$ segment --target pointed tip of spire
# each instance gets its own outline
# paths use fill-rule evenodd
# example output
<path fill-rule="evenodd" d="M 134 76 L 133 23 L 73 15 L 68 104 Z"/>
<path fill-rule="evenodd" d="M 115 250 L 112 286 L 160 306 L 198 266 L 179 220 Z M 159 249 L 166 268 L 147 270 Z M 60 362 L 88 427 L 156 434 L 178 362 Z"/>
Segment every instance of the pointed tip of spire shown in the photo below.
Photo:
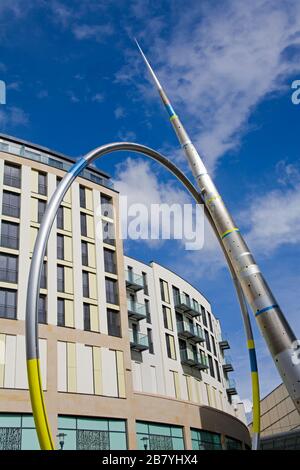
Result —
<path fill-rule="evenodd" d="M 159 91 L 162 87 L 151 66 L 145 55 L 136 38 L 135 37 L 133 38 L 136 44 L 149 71 Z"/>

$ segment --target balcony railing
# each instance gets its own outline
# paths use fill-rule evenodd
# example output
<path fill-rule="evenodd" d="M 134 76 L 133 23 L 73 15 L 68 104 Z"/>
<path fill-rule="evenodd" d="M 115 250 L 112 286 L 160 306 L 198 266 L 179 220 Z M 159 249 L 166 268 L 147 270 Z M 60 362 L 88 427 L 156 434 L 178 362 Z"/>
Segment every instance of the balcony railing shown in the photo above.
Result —
<path fill-rule="evenodd" d="M 204 333 L 203 332 L 202 328 L 198 325 L 194 325 L 185 320 L 181 321 L 177 321 L 177 326 L 178 336 L 183 338 L 188 339 L 196 343 L 199 343 L 205 341 Z"/>
<path fill-rule="evenodd" d="M 219 346 L 221 350 L 223 350 L 230 349 L 230 345 L 228 340 L 225 335 L 225 337 L 220 340 L 219 342 Z"/>
<path fill-rule="evenodd" d="M 199 370 L 203 370 L 208 368 L 208 364 L 207 357 L 202 353 L 197 352 L 197 353 L 189 349 L 184 349 L 180 350 L 181 363 L 189 366 L 194 367 Z"/>
<path fill-rule="evenodd" d="M 143 289 L 144 288 L 143 281 L 143 277 L 134 273 L 133 271 L 127 270 L 125 272 L 126 287 L 128 291 L 136 292 Z"/>
<path fill-rule="evenodd" d="M 180 313 L 186 313 L 194 317 L 200 315 L 201 313 L 200 309 L 199 304 L 190 299 L 186 296 L 184 294 L 180 294 L 176 296 L 175 295 L 174 302 L 175 306 L 175 310 Z"/>
<path fill-rule="evenodd" d="M 130 343 L 131 349 L 140 352 L 144 351 L 148 349 L 149 349 L 148 336 L 132 330 L 129 330 L 130 338 Z"/>
<path fill-rule="evenodd" d="M 130 299 L 128 299 L 127 302 L 128 314 L 129 318 L 139 321 L 145 319 L 147 315 L 145 304 L 142 304 L 137 302 Z"/>
<path fill-rule="evenodd" d="M 224 356 L 224 360 L 222 365 L 223 369 L 224 372 L 229 373 L 227 372 L 232 372 L 234 369 L 232 364 L 232 360 L 230 356 L 229 355 L 225 355 L 227 356 Z"/>
<path fill-rule="evenodd" d="M 9 142 L 4 141 L 0 141 L 0 151 L 27 158 L 50 166 L 56 168 L 63 170 L 67 172 L 73 164 L 73 162 L 68 162 L 60 160 L 59 158 L 51 155 L 43 151 L 34 150 L 31 148 L 20 144 Z M 95 173 L 89 169 L 84 169 L 80 174 L 80 176 L 95 183 L 111 188 L 114 187 L 112 183 L 109 179 L 104 176 L 99 175 Z"/>
<path fill-rule="evenodd" d="M 234 379 L 229 379 L 227 382 L 226 386 L 226 390 L 228 395 L 235 395 L 237 394 L 236 383 Z"/>

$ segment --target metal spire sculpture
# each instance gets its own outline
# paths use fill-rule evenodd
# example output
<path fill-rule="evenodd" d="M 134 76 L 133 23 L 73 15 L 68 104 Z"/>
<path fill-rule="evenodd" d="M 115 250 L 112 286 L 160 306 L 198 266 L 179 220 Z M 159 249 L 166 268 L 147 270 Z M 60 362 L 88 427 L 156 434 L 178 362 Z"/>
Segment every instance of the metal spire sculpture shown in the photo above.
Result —
<path fill-rule="evenodd" d="M 265 340 L 280 375 L 299 413 L 300 411 L 300 362 L 298 342 L 279 305 L 262 274 L 242 236 L 239 229 L 234 222 L 211 178 L 201 158 L 189 137 L 140 46 L 136 41 L 139 50 L 153 79 L 163 103 L 170 117 L 170 121 L 186 156 L 206 206 L 214 223 L 219 237 L 222 243 L 246 298 L 254 314 L 261 333 Z M 252 360 L 252 374 L 257 374 L 256 364 Z M 251 360 L 251 344 L 248 344 L 249 352 Z"/>

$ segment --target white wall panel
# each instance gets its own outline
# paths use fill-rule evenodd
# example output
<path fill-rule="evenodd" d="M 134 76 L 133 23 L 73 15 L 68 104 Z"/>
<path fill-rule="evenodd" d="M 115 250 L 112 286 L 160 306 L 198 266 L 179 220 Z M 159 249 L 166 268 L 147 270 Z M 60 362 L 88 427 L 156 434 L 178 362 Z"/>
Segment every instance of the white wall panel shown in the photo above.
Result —
<path fill-rule="evenodd" d="M 101 351 L 102 366 L 103 392 L 104 395 L 117 397 L 118 395 L 117 373 L 116 366 L 116 358 L 115 351 L 110 350 L 106 348 L 102 348 Z"/>
<path fill-rule="evenodd" d="M 64 342 L 58 342 L 57 345 L 57 350 L 58 362 L 57 366 L 58 378 L 57 376 L 58 384 L 58 391 L 67 391 L 67 360 L 66 347 L 66 343 Z"/>
<path fill-rule="evenodd" d="M 15 368 L 16 358 L 16 336 L 8 335 L 6 335 L 5 367 L 4 382 L 4 387 L 7 388 L 15 388 L 15 376 L 16 372 Z"/>
<path fill-rule="evenodd" d="M 93 394 L 94 390 L 93 383 L 93 362 L 92 347 L 77 343 L 76 347 L 77 369 L 77 392 L 80 393 Z"/>

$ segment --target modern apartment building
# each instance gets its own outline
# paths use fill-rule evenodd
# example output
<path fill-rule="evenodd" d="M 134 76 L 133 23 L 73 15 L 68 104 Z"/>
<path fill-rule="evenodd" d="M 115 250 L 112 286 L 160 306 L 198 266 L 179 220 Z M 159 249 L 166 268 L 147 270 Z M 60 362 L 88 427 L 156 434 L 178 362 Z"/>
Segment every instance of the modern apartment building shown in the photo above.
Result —
<path fill-rule="evenodd" d="M 235 385 L 227 375 L 232 369 L 232 362 L 223 352 L 230 345 L 222 336 L 219 322 L 212 313 L 210 303 L 187 282 L 156 263 L 147 265 L 123 256 L 122 241 L 119 236 L 118 193 L 113 189 L 108 175 L 91 166 L 81 174 L 68 192 L 60 208 L 51 233 L 43 266 L 39 305 L 39 336 L 43 387 L 53 434 L 65 433 L 65 449 L 167 449 L 243 448 L 249 444 L 249 435 L 238 406 L 231 404 L 231 397 L 236 391 Z M 46 205 L 61 179 L 73 163 L 72 159 L 48 149 L 0 134 L 0 202 L 1 212 L 0 235 L 0 449 L 33 449 L 38 447 L 30 406 L 26 375 L 24 325 L 28 273 L 35 240 Z"/>

